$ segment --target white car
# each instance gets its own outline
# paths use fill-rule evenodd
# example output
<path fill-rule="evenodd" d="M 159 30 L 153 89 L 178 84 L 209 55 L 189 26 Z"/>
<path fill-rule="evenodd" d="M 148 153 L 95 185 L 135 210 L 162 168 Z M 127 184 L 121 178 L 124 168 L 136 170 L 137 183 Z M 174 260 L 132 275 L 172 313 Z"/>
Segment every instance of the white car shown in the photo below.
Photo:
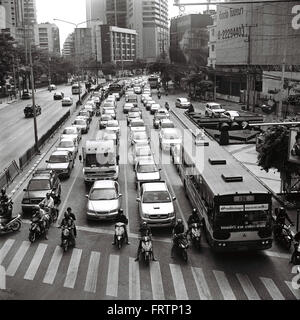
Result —
<path fill-rule="evenodd" d="M 129 126 L 130 130 L 130 132 L 135 132 L 146 131 L 146 129 L 145 125 L 144 120 L 140 119 L 132 119 L 130 122 Z"/>
<path fill-rule="evenodd" d="M 118 135 L 120 131 L 120 128 L 118 120 L 108 120 L 106 126 L 105 130 L 110 131 L 117 133 Z"/>
<path fill-rule="evenodd" d="M 154 115 L 161 107 L 160 104 L 156 103 L 155 103 L 151 105 L 150 108 L 150 114 Z"/>
<path fill-rule="evenodd" d="M 224 112 L 224 116 L 225 116 L 231 119 L 232 120 L 236 119 L 235 118 L 235 117 L 239 117 L 240 115 L 237 111 L 231 110 Z"/>
<path fill-rule="evenodd" d="M 116 104 L 115 101 L 111 100 L 106 100 L 102 103 L 101 108 L 109 107 L 112 108 L 116 109 L 114 108 L 116 108 Z"/>
<path fill-rule="evenodd" d="M 157 182 L 145 182 L 140 184 L 139 193 L 139 198 L 137 198 L 139 205 L 139 211 L 140 217 L 143 222 L 147 222 L 148 225 L 152 227 L 174 227 L 176 219 L 176 215 L 174 206 L 173 202 L 177 198 L 172 197 L 165 182 L 163 181 L 159 181 Z"/>
<path fill-rule="evenodd" d="M 114 119 L 116 119 L 116 114 L 114 110 L 115 109 L 105 109 L 107 110 L 103 110 L 101 114 L 102 115 L 112 115 L 110 116 Z"/>
<path fill-rule="evenodd" d="M 86 133 L 84 134 L 88 133 L 89 127 L 88 121 L 81 116 L 77 116 L 72 124 L 74 126 L 80 129 L 81 131 L 81 133 Z"/>
<path fill-rule="evenodd" d="M 226 110 L 222 108 L 222 106 L 218 103 L 210 102 L 212 103 L 207 103 L 205 109 L 205 116 L 214 117 L 220 117 Z"/>
<path fill-rule="evenodd" d="M 157 166 L 153 160 L 152 160 L 146 159 L 148 160 L 141 160 L 137 163 L 135 168 L 136 180 L 136 187 L 138 183 L 138 182 L 147 181 L 159 181 L 161 178 L 160 174 L 160 170 Z"/>
<path fill-rule="evenodd" d="M 131 143 L 132 145 L 137 144 L 148 144 L 150 141 L 150 139 L 147 134 L 146 131 L 132 131 L 130 137 Z"/>
<path fill-rule="evenodd" d="M 175 128 L 175 126 L 173 122 L 169 119 L 161 119 L 159 125 L 159 129 L 171 128 Z"/>
<path fill-rule="evenodd" d="M 160 130 L 159 136 L 160 148 L 163 150 L 170 150 L 171 146 L 182 143 L 182 139 L 181 134 L 179 130 L 175 128 L 168 128 Z"/>
<path fill-rule="evenodd" d="M 134 104 L 132 103 L 125 103 L 123 107 L 123 112 L 124 114 L 128 114 L 128 113 L 134 106 Z"/>
<path fill-rule="evenodd" d="M 76 156 L 78 152 L 78 146 L 74 139 L 70 138 L 68 139 L 64 138 L 63 140 L 62 138 L 56 148 L 57 151 L 70 151 L 72 154 L 74 161 L 75 161 Z"/>
<path fill-rule="evenodd" d="M 73 99 L 70 97 L 67 96 L 63 98 L 62 101 L 62 106 L 72 106 L 73 102 Z"/>
<path fill-rule="evenodd" d="M 90 116 L 93 116 L 95 112 L 95 107 L 94 109 L 93 105 L 90 104 L 86 104 L 82 110 L 87 111 L 92 115 Z"/>
<path fill-rule="evenodd" d="M 150 146 L 151 145 L 135 145 L 133 151 L 133 168 L 135 168 L 135 166 L 140 160 L 153 159 L 154 162 L 153 153 Z"/>
<path fill-rule="evenodd" d="M 81 138 L 81 130 L 80 130 L 73 126 L 69 126 L 71 127 L 65 127 L 60 137 L 61 140 L 65 138 L 67 139 L 70 138 L 74 139 L 77 143 L 78 144 L 80 142 Z"/>
<path fill-rule="evenodd" d="M 175 104 L 176 107 L 179 108 L 188 108 L 191 104 L 188 100 L 187 98 L 177 98 Z"/>

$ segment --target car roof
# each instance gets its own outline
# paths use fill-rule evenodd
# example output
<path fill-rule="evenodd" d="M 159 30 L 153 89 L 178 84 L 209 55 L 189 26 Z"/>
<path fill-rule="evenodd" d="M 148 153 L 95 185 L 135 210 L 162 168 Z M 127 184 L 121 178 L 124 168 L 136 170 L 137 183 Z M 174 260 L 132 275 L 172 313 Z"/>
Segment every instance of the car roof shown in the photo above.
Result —
<path fill-rule="evenodd" d="M 221 104 L 219 103 L 212 102 L 208 102 L 207 105 L 212 106 L 216 105 L 221 106 Z"/>
<path fill-rule="evenodd" d="M 187 101 L 188 99 L 184 97 L 179 97 L 181 98 L 176 98 L 181 101 L 183 100 Z"/>
<path fill-rule="evenodd" d="M 173 123 L 174 125 L 173 121 L 169 120 L 171 119 L 165 118 L 160 120 L 162 124 L 163 123 Z"/>
<path fill-rule="evenodd" d="M 112 180 L 97 180 L 99 181 L 95 181 L 92 188 L 102 189 L 103 187 L 103 189 L 108 188 L 114 188 L 116 183 L 116 181 Z"/>
<path fill-rule="evenodd" d="M 144 165 L 155 164 L 156 166 L 154 159 L 152 158 L 148 158 L 146 159 L 142 159 L 138 161 L 138 165 Z"/>
<path fill-rule="evenodd" d="M 67 155 L 71 152 L 70 151 L 66 150 L 56 150 L 50 155 Z"/>
<path fill-rule="evenodd" d="M 145 183 L 143 185 L 143 190 L 146 191 L 168 191 L 168 189 L 166 183 L 163 181 L 159 182 L 157 182 Z"/>
<path fill-rule="evenodd" d="M 74 139 L 70 137 L 69 138 L 66 136 L 64 136 L 63 139 L 62 139 L 58 142 L 63 142 L 67 141 L 70 142 L 70 141 L 74 143 Z"/>
<path fill-rule="evenodd" d="M 162 129 L 162 131 L 163 135 L 165 133 L 175 133 L 180 134 L 180 133 L 179 129 L 175 128 L 166 128 Z"/>
<path fill-rule="evenodd" d="M 73 126 L 68 126 L 68 127 L 66 127 L 63 129 L 63 131 L 67 129 L 74 129 L 75 128 L 75 130 L 77 130 L 76 127 Z M 77 132 L 78 132 L 78 131 Z"/>

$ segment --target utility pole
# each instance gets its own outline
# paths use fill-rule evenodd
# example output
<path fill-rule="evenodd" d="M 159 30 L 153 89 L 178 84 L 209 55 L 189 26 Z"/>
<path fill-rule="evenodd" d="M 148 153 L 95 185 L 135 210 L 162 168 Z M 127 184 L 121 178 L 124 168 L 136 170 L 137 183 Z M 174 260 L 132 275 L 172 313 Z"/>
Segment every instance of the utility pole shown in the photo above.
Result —
<path fill-rule="evenodd" d="M 51 57 L 49 56 L 49 52 L 48 54 L 48 79 L 49 87 L 50 89 L 51 81 L 51 70 L 50 65 Z"/>

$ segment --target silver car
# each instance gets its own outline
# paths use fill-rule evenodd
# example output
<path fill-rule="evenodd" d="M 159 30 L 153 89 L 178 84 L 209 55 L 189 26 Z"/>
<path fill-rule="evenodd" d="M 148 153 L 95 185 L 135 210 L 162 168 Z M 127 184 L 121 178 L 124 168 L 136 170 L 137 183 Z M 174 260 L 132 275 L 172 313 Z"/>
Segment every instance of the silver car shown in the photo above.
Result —
<path fill-rule="evenodd" d="M 95 181 L 88 195 L 85 196 L 88 198 L 86 210 L 87 219 L 96 220 L 101 220 L 114 219 L 118 213 L 121 206 L 121 198 L 122 194 L 119 193 L 120 188 L 118 182 L 111 180 L 99 180 Z"/>
<path fill-rule="evenodd" d="M 70 138 L 68 139 L 64 139 L 60 140 L 60 141 L 57 147 L 56 148 L 57 151 L 70 151 L 72 154 L 74 160 L 74 162 L 78 151 L 78 146 L 74 139 Z"/>

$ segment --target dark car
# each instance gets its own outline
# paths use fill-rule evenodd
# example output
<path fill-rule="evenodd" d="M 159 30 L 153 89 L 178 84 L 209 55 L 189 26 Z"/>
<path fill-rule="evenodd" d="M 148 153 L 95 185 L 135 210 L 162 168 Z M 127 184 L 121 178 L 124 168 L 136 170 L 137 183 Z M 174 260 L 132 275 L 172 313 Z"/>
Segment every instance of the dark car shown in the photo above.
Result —
<path fill-rule="evenodd" d="M 33 105 L 27 105 L 24 109 L 25 118 L 32 117 L 34 116 L 34 110 Z M 40 106 L 36 104 L 35 106 L 36 110 L 36 116 L 41 114 L 41 108 Z"/>
<path fill-rule="evenodd" d="M 32 96 L 30 92 L 28 91 L 24 91 L 22 94 L 21 99 L 23 100 L 27 99 L 31 99 Z"/>
<path fill-rule="evenodd" d="M 55 92 L 53 96 L 54 100 L 62 100 L 64 96 L 64 93 L 62 92 Z"/>
<path fill-rule="evenodd" d="M 26 189 L 23 190 L 24 194 L 22 202 L 22 210 L 25 214 L 25 212 L 30 212 L 45 198 L 47 193 L 52 191 L 54 194 L 54 201 L 57 205 L 60 200 L 61 188 L 61 184 L 57 174 L 56 174 L 54 170 L 44 169 L 37 169 L 33 174 L 32 178 L 29 181 Z"/>

